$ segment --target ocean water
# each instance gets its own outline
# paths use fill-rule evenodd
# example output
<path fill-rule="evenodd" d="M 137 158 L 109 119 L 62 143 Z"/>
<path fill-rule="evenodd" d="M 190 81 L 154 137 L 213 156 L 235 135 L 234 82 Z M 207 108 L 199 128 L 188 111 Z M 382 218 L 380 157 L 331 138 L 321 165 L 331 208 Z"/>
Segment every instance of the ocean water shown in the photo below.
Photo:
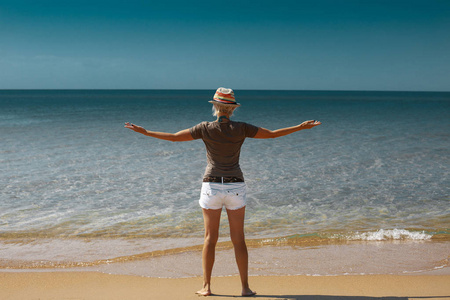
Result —
<path fill-rule="evenodd" d="M 191 127 L 204 120 L 213 121 L 209 100 L 214 92 L 209 90 L 99 90 L 55 91 L 37 90 L 15 91 L 1 90 L 0 98 L 0 268 L 43 267 L 58 265 L 77 266 L 151 253 L 172 253 L 202 244 L 203 230 L 202 214 L 197 202 L 206 161 L 204 146 L 201 141 L 174 143 L 145 137 L 122 127 L 127 120 L 151 130 L 173 132 Z M 354 241 L 450 241 L 450 93 L 310 91 L 238 91 L 234 92 L 241 105 L 232 119 L 271 129 L 295 125 L 305 120 L 316 119 L 322 121 L 321 126 L 277 139 L 265 140 L 247 139 L 242 148 L 241 164 L 249 190 L 246 223 L 246 237 L 261 247 L 290 243 L 299 246 L 304 240 L 339 244 Z M 225 242 L 228 238 L 228 225 L 224 213 L 220 236 Z"/>

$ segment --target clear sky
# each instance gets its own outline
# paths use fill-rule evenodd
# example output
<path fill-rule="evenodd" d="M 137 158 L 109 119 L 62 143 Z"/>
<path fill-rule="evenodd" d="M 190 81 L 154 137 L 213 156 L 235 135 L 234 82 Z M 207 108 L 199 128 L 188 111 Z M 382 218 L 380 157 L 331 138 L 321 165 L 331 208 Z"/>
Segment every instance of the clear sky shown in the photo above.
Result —
<path fill-rule="evenodd" d="M 351 90 L 450 91 L 450 0 L 358 0 L 267 1 L 263 0 L 197 1 L 166 1 L 32 0 L 0 0 L 0 89 L 213 89 L 223 86 L 239 89 Z"/>

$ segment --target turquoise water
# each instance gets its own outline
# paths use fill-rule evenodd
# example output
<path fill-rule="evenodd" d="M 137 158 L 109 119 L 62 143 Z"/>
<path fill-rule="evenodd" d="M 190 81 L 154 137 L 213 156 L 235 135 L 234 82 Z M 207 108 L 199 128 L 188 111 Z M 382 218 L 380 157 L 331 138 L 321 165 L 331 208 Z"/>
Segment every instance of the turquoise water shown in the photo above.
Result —
<path fill-rule="evenodd" d="M 0 183 L 0 239 L 4 245 L 30 239 L 46 242 L 64 239 L 144 239 L 157 241 L 162 249 L 189 244 L 189 239 L 201 240 L 203 233 L 203 220 L 197 202 L 206 161 L 204 147 L 201 141 L 174 143 L 148 138 L 123 128 L 124 122 L 129 121 L 151 130 L 172 132 L 191 127 L 204 120 L 213 120 L 209 100 L 215 91 L 178 90 L 136 91 L 12 91 L 2 90 L 0 94 Z M 450 93 L 275 91 L 237 91 L 236 98 L 242 105 L 235 114 L 234 119 L 270 129 L 295 125 L 305 120 L 316 119 L 323 122 L 321 126 L 274 140 L 246 140 L 241 152 L 241 164 L 249 189 L 246 223 L 247 238 L 259 238 L 314 234 L 326 238 L 353 239 L 429 239 L 438 233 L 448 235 L 450 225 Z M 222 221 L 221 235 L 227 236 L 227 223 Z M 11 247 L 3 246 L 0 251 L 8 252 Z"/>

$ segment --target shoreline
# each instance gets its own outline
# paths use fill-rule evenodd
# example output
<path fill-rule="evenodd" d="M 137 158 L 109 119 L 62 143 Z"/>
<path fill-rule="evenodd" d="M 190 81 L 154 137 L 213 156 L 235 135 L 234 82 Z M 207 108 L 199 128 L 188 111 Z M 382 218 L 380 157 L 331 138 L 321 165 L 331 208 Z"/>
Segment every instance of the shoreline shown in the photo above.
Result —
<path fill-rule="evenodd" d="M 111 300 L 118 299 L 199 299 L 195 292 L 201 285 L 202 281 L 201 277 L 189 278 L 166 279 L 160 278 L 148 278 L 137 276 L 104 274 L 95 272 L 41 272 L 6 273 L 0 272 L 0 299 L 10 300 L 23 299 L 107 299 Z M 254 276 L 250 277 L 251 288 L 258 293 L 254 298 L 265 299 L 299 299 L 303 300 L 324 299 L 328 300 L 379 299 L 385 299 L 389 297 L 393 299 L 404 300 L 419 298 L 434 299 L 450 299 L 450 275 L 350 275 L 346 276 Z M 220 299 L 239 296 L 240 290 L 240 282 L 237 276 L 213 277 L 212 282 L 213 295 L 207 299 Z"/>
<path fill-rule="evenodd" d="M 277 245 L 257 247 L 249 247 L 249 276 L 328 276 L 379 275 L 414 275 L 439 274 L 450 275 L 449 263 L 450 259 L 450 241 L 397 241 L 367 242 L 348 242 L 344 244 Z M 26 267 L 16 267 L 12 266 L 0 268 L 0 272 L 7 273 L 52 273 L 97 272 L 106 274 L 140 276 L 150 278 L 194 278 L 202 276 L 201 247 L 195 247 L 182 252 L 178 251 L 167 253 L 152 252 L 91 262 L 79 263 L 56 261 L 56 255 L 53 261 L 36 261 L 36 266 Z M 221 277 L 234 276 L 238 275 L 233 249 L 229 247 L 218 246 L 216 253 L 216 260 L 212 276 Z M 2 257 L 0 263 L 5 264 L 9 262 Z M 38 267 L 43 265 L 48 267 Z"/>

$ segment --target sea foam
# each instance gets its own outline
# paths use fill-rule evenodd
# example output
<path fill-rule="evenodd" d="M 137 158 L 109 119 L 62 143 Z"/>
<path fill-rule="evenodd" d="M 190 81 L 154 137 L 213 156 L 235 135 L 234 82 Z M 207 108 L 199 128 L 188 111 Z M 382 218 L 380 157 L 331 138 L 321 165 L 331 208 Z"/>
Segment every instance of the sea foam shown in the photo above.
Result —
<path fill-rule="evenodd" d="M 352 234 L 345 235 L 345 239 L 355 241 L 359 240 L 364 241 L 376 241 L 399 240 L 430 240 L 433 235 L 425 232 L 426 231 L 411 231 L 404 229 L 390 229 L 386 230 L 381 228 L 380 230 L 369 232 L 365 232 L 361 233 L 357 232 Z"/>

